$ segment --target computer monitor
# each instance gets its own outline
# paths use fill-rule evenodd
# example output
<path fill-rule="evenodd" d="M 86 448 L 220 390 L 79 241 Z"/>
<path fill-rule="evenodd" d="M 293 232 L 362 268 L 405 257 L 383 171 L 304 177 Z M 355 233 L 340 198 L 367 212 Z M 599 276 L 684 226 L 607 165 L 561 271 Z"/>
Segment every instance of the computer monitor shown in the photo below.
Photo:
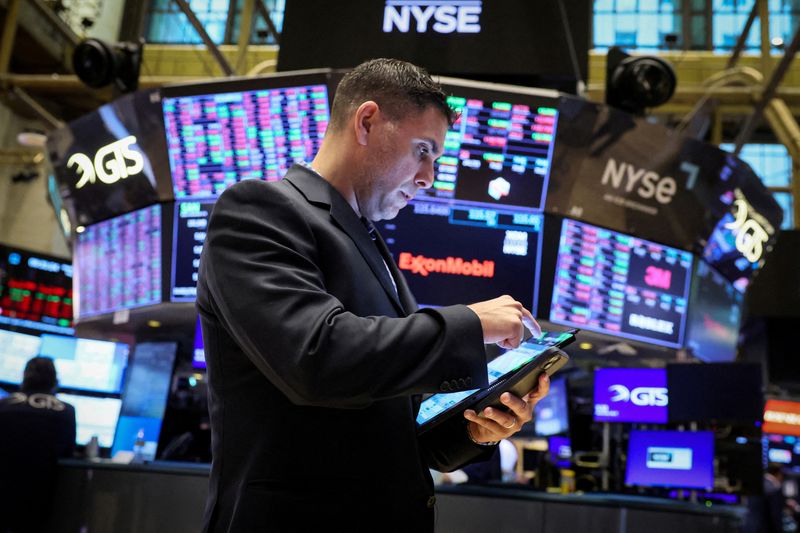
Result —
<path fill-rule="evenodd" d="M 762 417 L 764 403 L 761 365 L 756 363 L 707 363 L 701 364 L 680 363 L 667 365 L 667 387 L 669 391 L 668 422 L 715 421 L 749 424 L 759 423 Z"/>
<path fill-rule="evenodd" d="M 551 436 L 548 440 L 548 444 L 550 459 L 553 464 L 561 468 L 568 468 L 571 466 L 572 452 L 570 438 L 565 436 Z"/>
<path fill-rule="evenodd" d="M 534 213 L 524 213 L 435 202 L 412 201 L 395 219 L 379 222 L 379 229 L 418 302 L 425 306 L 442 306 L 486 300 L 505 294 L 510 294 L 530 309 L 535 302 L 541 241 L 542 215 Z"/>
<path fill-rule="evenodd" d="M 22 382 L 24 369 L 27 361 L 39 354 L 42 341 L 41 337 L 12 331 L 0 330 L 0 382 L 8 383 L 18 385 Z"/>
<path fill-rule="evenodd" d="M 690 297 L 686 342 L 686 348 L 696 357 L 707 362 L 731 362 L 735 359 L 744 297 L 726 278 L 717 272 L 703 260 L 697 260 Z"/>
<path fill-rule="evenodd" d="M 311 161 L 319 148 L 330 118 L 328 89 L 329 71 L 319 71 L 302 74 L 282 74 L 206 84 L 175 86 L 163 89 L 163 110 L 170 169 L 176 199 L 212 199 L 217 197 L 229 186 L 246 179 L 279 180 L 293 163 L 304 160 Z"/>
<path fill-rule="evenodd" d="M 144 459 L 151 460 L 155 459 L 161 427 L 171 383 L 177 345 L 170 342 L 146 342 L 136 346 L 127 374 L 123 391 L 123 400 L 120 417 L 112 450 L 112 456 L 121 451 L 134 451 L 134 445 L 141 440 L 143 444 L 141 452 Z"/>
<path fill-rule="evenodd" d="M 58 393 L 56 398 L 75 407 L 76 421 L 76 444 L 85 445 L 91 440 L 92 436 L 97 436 L 99 445 L 109 449 L 113 444 L 115 432 L 118 422 L 122 400 L 118 398 L 98 397 L 64 393 Z"/>
<path fill-rule="evenodd" d="M 763 447 L 766 463 L 774 463 L 783 465 L 789 468 L 795 468 L 800 467 L 800 442 L 797 436 L 769 434 L 765 433 L 763 436 Z"/>
<path fill-rule="evenodd" d="M 173 224 L 172 261 L 170 297 L 173 302 L 185 301 L 190 302 L 196 299 L 197 283 L 200 259 L 206 234 L 207 227 L 215 202 L 183 201 L 175 203 L 175 215 Z"/>
<path fill-rule="evenodd" d="M 669 400 L 667 388 L 667 377 L 665 369 L 647 368 L 597 368 L 594 375 L 594 420 L 604 422 L 667 423 L 667 407 Z"/>
<path fill-rule="evenodd" d="M 73 268 L 70 261 L 14 248 L 0 246 L 0 328 L 20 328 L 69 335 L 74 332 L 72 327 L 73 311 Z"/>
<path fill-rule="evenodd" d="M 204 345 L 202 334 L 201 321 L 199 315 L 196 322 L 195 330 L 193 350 L 192 367 L 199 369 L 206 369 L 206 363 Z"/>
<path fill-rule="evenodd" d="M 106 341 L 60 336 L 46 334 L 41 336 L 41 345 L 39 355 L 52 358 L 57 372 L 60 387 L 64 388 L 115 394 L 120 393 L 123 376 L 128 362 L 129 348 L 127 344 Z"/>
<path fill-rule="evenodd" d="M 764 433 L 768 433 L 781 435 L 800 436 L 800 402 L 772 399 L 768 399 L 764 405 L 763 422 L 763 429 Z"/>
<path fill-rule="evenodd" d="M 74 255 L 76 267 L 76 304 L 78 317 L 83 318 L 116 311 L 160 303 L 162 299 L 162 214 L 160 205 L 155 205 L 89 226 L 81 233 L 77 234 Z"/>
<path fill-rule="evenodd" d="M 569 430 L 568 419 L 568 398 L 566 378 L 554 377 L 551 381 L 549 394 L 541 399 L 534 409 L 534 425 L 536 434 L 540 436 L 551 436 L 565 433 Z"/>
<path fill-rule="evenodd" d="M 560 236 L 549 317 L 550 321 L 607 334 L 675 348 L 682 347 L 692 264 L 691 253 L 595 226 L 564 218 Z"/>
<path fill-rule="evenodd" d="M 455 80 L 444 80 L 444 91 L 450 95 L 447 103 L 459 113 L 457 121 L 451 126 L 446 135 L 443 155 L 436 160 L 432 188 L 418 191 L 417 199 L 448 203 L 456 202 L 463 207 L 522 210 L 532 212 L 543 212 L 548 185 L 558 119 L 558 92 Z"/>
<path fill-rule="evenodd" d="M 647 431 L 631 430 L 629 438 L 625 485 L 651 487 L 667 487 L 710 490 L 714 487 L 714 432 L 662 431 Z"/>

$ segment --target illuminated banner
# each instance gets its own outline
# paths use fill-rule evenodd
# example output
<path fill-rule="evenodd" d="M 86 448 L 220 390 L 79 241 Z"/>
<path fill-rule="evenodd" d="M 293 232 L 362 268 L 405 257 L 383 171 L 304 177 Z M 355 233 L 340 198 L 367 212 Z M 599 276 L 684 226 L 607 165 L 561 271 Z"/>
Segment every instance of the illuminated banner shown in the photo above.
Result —
<path fill-rule="evenodd" d="M 666 369 L 636 368 L 607 368 L 596 369 L 594 381 L 594 421 L 654 423 L 667 423 L 668 397 Z"/>
<path fill-rule="evenodd" d="M 547 211 L 586 221 L 688 250 L 700 251 L 717 223 L 731 211 L 731 196 L 737 188 L 748 188 L 739 200 L 750 205 L 757 204 L 763 218 L 776 228 L 780 222 L 779 208 L 771 196 L 748 184 L 758 179 L 744 162 L 717 148 L 609 107 L 564 96 L 559 106 L 559 120 L 546 207 Z M 759 229 L 742 220 L 741 248 L 747 248 L 746 253 L 753 254 L 769 240 Z M 740 218 L 747 209 L 743 206 Z"/>
<path fill-rule="evenodd" d="M 52 163 L 60 195 L 73 226 L 85 226 L 163 200 L 171 199 L 172 195 L 159 91 L 140 91 L 120 98 L 50 133 L 47 142 L 47 151 Z"/>
<path fill-rule="evenodd" d="M 763 429 L 764 433 L 800 436 L 800 402 L 787 401 L 770 399 L 766 401 L 764 412 L 764 420 Z"/>

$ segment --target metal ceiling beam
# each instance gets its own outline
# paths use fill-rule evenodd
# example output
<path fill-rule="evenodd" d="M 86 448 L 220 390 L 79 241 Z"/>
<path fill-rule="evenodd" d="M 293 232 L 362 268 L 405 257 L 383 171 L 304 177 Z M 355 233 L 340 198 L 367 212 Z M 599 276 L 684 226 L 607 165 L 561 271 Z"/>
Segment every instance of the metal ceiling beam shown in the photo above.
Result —
<path fill-rule="evenodd" d="M 189 5 L 185 0 L 174 0 L 181 10 L 186 16 L 191 24 L 213 56 L 226 76 L 232 76 L 235 72 L 224 56 L 220 51 L 217 45 L 213 42 L 200 21 L 195 14 Z"/>

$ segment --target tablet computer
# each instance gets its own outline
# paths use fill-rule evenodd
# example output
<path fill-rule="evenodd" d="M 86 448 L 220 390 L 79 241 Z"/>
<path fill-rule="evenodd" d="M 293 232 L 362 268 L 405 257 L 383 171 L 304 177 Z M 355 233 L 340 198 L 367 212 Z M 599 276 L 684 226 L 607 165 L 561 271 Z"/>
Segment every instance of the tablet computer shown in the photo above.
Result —
<path fill-rule="evenodd" d="M 507 391 L 521 397 L 537 386 L 539 377 L 543 372 L 551 375 L 566 364 L 569 358 L 561 349 L 574 341 L 577 328 L 562 332 L 544 332 L 541 336 L 522 343 L 518 348 L 508 351 L 491 361 L 487 366 L 489 386 L 483 389 L 474 389 L 451 393 L 434 394 L 422 402 L 416 420 L 418 433 L 422 434 L 437 426 L 455 414 L 461 415 L 465 409 L 472 409 L 479 413 L 486 407 L 492 405 L 505 409 L 499 399 L 501 394 Z"/>

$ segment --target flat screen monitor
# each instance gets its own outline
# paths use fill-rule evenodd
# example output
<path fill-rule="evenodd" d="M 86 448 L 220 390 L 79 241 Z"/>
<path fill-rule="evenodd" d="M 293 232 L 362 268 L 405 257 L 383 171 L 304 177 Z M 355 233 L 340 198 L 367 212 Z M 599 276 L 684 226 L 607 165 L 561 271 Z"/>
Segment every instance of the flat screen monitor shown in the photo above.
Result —
<path fill-rule="evenodd" d="M 739 422 L 747 424 L 757 423 L 762 419 L 764 403 L 762 385 L 762 368 L 760 364 L 752 363 L 714 363 L 692 364 L 667 364 L 667 387 L 669 391 L 668 420 L 672 422 L 711 421 Z"/>
<path fill-rule="evenodd" d="M 15 384 L 17 385 L 21 383 L 26 362 L 39 354 L 42 341 L 40 337 L 35 335 L 24 334 L 19 332 L 0 330 L 0 382 Z"/>
<path fill-rule="evenodd" d="M 160 205 L 154 205 L 89 226 L 81 233 L 77 234 L 75 246 L 76 281 L 77 293 L 76 299 L 77 317 L 83 318 L 162 302 L 162 267 L 161 263 L 162 237 L 162 218 Z"/>
<path fill-rule="evenodd" d="M 693 276 L 692 288 L 689 300 L 689 310 L 686 340 L 686 347 L 696 357 L 707 362 L 728 362 L 735 361 L 744 296 L 727 279 L 702 260 L 698 260 Z"/>
<path fill-rule="evenodd" d="M 668 487 L 710 490 L 714 487 L 714 432 L 644 431 L 630 431 L 625 481 L 626 485 L 652 487 Z"/>
<path fill-rule="evenodd" d="M 572 453 L 570 437 L 562 436 L 551 436 L 548 440 L 548 445 L 551 463 L 561 468 L 569 468 L 571 465 Z"/>
<path fill-rule="evenodd" d="M 0 327 L 24 328 L 28 329 L 69 335 L 73 333 L 72 325 L 73 313 L 73 267 L 69 261 L 18 249 L 0 246 Z"/>
<path fill-rule="evenodd" d="M 797 436 L 770 434 L 764 434 L 763 439 L 763 449 L 766 456 L 765 458 L 767 463 L 774 463 L 786 466 L 791 468 L 800 467 L 800 442 Z"/>
<path fill-rule="evenodd" d="M 41 337 L 40 356 L 53 358 L 56 369 L 60 387 L 65 388 L 115 394 L 120 393 L 123 376 L 128 362 L 129 346 L 125 344 L 106 341 L 60 336 L 46 334 Z"/>
<path fill-rule="evenodd" d="M 565 218 L 560 236 L 549 319 L 553 322 L 574 326 L 598 332 L 675 348 L 682 347 L 693 258 L 691 253 Z"/>
<path fill-rule="evenodd" d="M 206 234 L 206 230 L 213 208 L 214 202 L 183 201 L 175 203 L 175 215 L 173 225 L 172 265 L 171 278 L 171 301 L 175 302 L 184 301 L 195 301 L 200 258 Z"/>
<path fill-rule="evenodd" d="M 301 75 L 282 75 L 201 85 L 165 88 L 163 92 L 163 110 L 170 169 L 176 199 L 216 198 L 229 186 L 246 179 L 279 180 L 293 163 L 304 160 L 311 161 L 319 148 L 330 118 L 327 74 L 323 72 Z"/>
<path fill-rule="evenodd" d="M 442 306 L 486 300 L 508 293 L 529 308 L 535 303 L 541 242 L 542 215 L 431 202 L 412 201 L 395 219 L 379 222 L 379 229 L 418 302 L 426 306 Z"/>
<path fill-rule="evenodd" d="M 193 350 L 192 367 L 200 369 L 206 369 L 206 363 L 204 345 L 200 318 L 198 317 L 196 322 L 194 340 Z"/>
<path fill-rule="evenodd" d="M 667 377 L 665 369 L 647 368 L 600 368 L 595 370 L 594 381 L 594 420 L 604 422 L 663 423 L 667 423 L 667 407 L 669 400 L 667 388 Z"/>
<path fill-rule="evenodd" d="M 141 453 L 144 460 L 155 459 L 161 427 L 171 384 L 176 351 L 176 343 L 162 342 L 147 342 L 136 346 L 127 374 L 123 391 L 123 400 L 120 418 L 112 450 L 112 456 L 121 451 L 134 451 L 134 445 L 140 440 L 142 448 Z"/>
<path fill-rule="evenodd" d="M 122 399 L 116 398 L 110 398 L 87 396 L 65 393 L 58 393 L 56 398 L 71 405 L 75 408 L 76 420 L 76 444 L 85 445 L 91 440 L 92 436 L 97 436 L 99 445 L 109 449 L 113 444 L 115 432 L 118 422 Z"/>
<path fill-rule="evenodd" d="M 568 421 L 568 400 L 567 385 L 566 378 L 552 378 L 550 386 L 550 392 L 534 407 L 534 424 L 536 434 L 540 436 L 551 436 L 565 433 L 569 430 Z"/>
<path fill-rule="evenodd" d="M 459 117 L 446 134 L 443 155 L 435 161 L 435 177 L 432 187 L 418 191 L 417 198 L 448 203 L 455 201 L 461 206 L 514 209 L 541 212 L 544 208 L 558 118 L 558 94 L 550 91 L 509 87 L 505 90 L 499 90 L 497 85 L 452 80 L 444 85 L 449 105 L 459 112 Z"/>
<path fill-rule="evenodd" d="M 800 436 L 800 402 L 789 401 L 785 400 L 768 399 L 765 404 L 763 418 L 763 432 L 768 433 L 782 435 Z"/>

